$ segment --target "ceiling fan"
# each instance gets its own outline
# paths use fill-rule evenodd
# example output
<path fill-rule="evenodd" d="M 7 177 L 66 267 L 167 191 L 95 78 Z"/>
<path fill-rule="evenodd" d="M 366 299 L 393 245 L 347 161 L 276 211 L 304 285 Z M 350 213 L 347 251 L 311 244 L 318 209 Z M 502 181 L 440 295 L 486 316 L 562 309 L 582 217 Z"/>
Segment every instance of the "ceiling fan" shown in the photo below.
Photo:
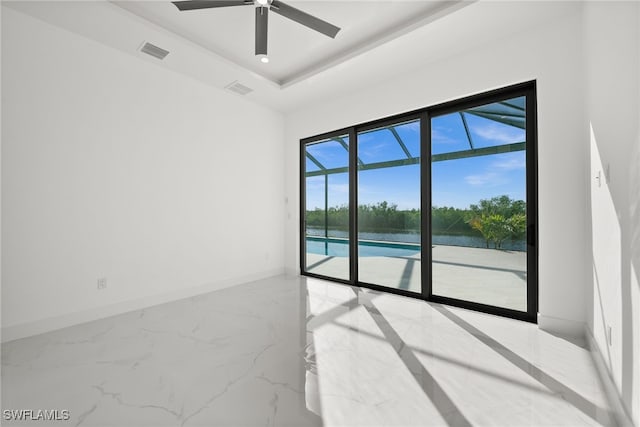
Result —
<path fill-rule="evenodd" d="M 255 5 L 255 55 L 261 57 L 262 62 L 268 62 L 267 49 L 268 11 L 271 10 L 276 13 L 323 34 L 334 39 L 340 28 L 318 18 L 286 4 L 278 0 L 186 0 L 171 2 L 181 11 L 236 6 Z"/>

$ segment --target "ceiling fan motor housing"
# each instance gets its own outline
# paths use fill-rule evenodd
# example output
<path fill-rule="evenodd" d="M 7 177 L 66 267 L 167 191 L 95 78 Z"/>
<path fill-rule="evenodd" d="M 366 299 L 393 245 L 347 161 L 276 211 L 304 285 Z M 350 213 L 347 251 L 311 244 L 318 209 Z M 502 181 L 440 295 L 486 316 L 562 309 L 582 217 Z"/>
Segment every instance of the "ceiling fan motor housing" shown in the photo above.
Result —
<path fill-rule="evenodd" d="M 255 55 L 265 58 L 267 54 L 268 15 L 269 9 L 282 16 L 334 39 L 341 28 L 286 4 L 278 0 L 187 0 L 185 1 L 177 1 L 171 2 L 181 11 L 248 5 L 255 5 Z"/>

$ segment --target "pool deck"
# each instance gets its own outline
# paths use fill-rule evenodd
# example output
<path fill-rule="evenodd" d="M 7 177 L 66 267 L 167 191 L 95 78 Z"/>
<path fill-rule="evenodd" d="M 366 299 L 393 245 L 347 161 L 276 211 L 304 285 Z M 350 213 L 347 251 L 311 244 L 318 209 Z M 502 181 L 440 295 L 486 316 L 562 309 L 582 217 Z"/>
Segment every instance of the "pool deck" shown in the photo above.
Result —
<path fill-rule="evenodd" d="M 453 246 L 433 245 L 433 294 L 518 310 L 526 311 L 526 252 Z M 395 257 L 383 257 L 379 256 L 359 257 L 359 280 L 363 282 L 416 292 L 420 292 L 421 262 L 420 253 L 413 256 Z M 309 253 L 307 257 L 308 272 L 333 277 L 348 279 L 349 266 L 348 258 L 327 256 Z"/>

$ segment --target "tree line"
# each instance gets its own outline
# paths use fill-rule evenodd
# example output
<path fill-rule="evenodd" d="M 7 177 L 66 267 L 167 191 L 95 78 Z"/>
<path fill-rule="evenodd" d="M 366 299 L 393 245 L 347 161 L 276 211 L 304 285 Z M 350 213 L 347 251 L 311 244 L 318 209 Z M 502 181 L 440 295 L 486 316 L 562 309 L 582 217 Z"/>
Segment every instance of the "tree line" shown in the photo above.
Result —
<path fill-rule="evenodd" d="M 507 194 L 489 199 L 484 199 L 466 209 L 433 206 L 431 215 L 432 233 L 436 235 L 461 235 L 484 237 L 488 249 L 492 243 L 495 248 L 500 248 L 506 240 L 523 240 L 526 236 L 526 203 L 521 200 L 513 200 Z M 376 204 L 367 204 L 358 206 L 358 223 L 360 231 L 386 233 L 420 233 L 420 214 L 419 209 L 399 210 L 397 206 L 384 201 Z M 349 225 L 349 210 L 347 205 L 329 207 L 326 217 L 328 228 L 334 230 L 347 230 Z M 325 209 L 316 208 L 307 212 L 307 227 L 325 228 Z"/>

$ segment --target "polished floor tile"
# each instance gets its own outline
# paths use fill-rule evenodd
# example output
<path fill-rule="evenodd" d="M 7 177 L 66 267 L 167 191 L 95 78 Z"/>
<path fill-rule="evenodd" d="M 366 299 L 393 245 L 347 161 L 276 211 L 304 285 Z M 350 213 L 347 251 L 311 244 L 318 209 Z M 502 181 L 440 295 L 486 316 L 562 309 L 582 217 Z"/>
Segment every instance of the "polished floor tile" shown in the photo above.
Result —
<path fill-rule="evenodd" d="M 151 426 L 573 426 L 613 425 L 611 413 L 588 351 L 579 344 L 540 331 L 536 325 L 314 279 L 282 276 L 241 285 L 203 295 L 3 344 L 2 349 L 2 425 Z M 7 421 L 5 411 L 22 409 L 69 411 L 69 421 Z"/>

